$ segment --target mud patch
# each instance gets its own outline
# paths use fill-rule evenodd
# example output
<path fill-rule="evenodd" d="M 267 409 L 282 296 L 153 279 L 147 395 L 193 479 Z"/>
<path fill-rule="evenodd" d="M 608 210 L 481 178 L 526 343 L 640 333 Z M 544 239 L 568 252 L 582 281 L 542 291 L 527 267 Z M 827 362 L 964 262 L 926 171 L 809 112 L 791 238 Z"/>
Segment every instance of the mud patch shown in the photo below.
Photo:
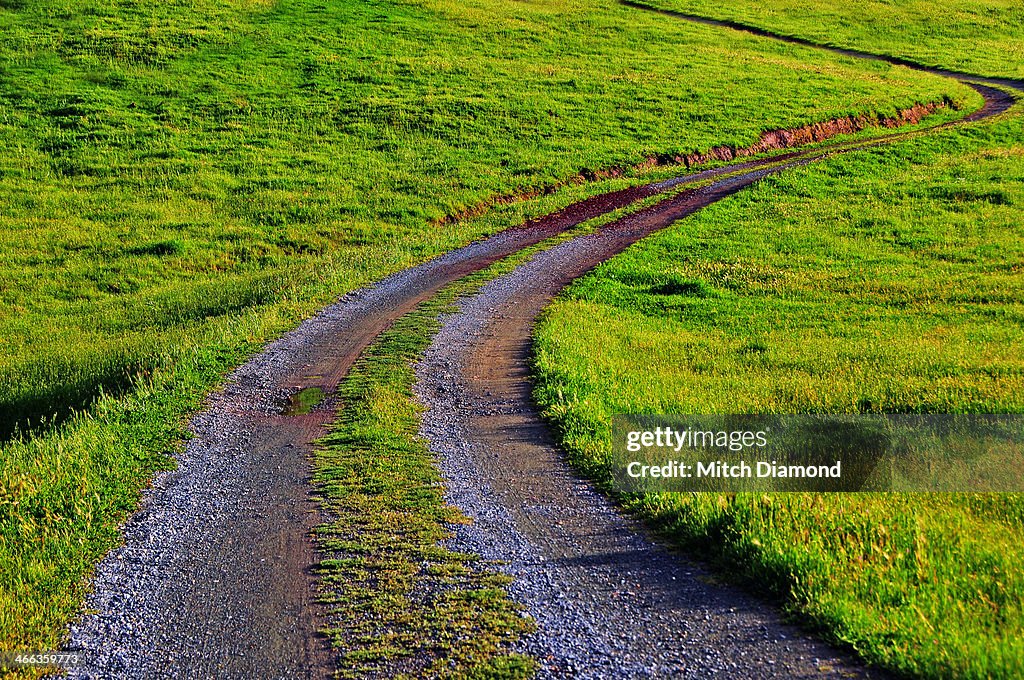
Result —
<path fill-rule="evenodd" d="M 313 386 L 302 389 L 288 396 L 288 402 L 283 412 L 284 415 L 289 416 L 304 415 L 308 414 L 322 402 L 327 395 L 322 388 Z"/>

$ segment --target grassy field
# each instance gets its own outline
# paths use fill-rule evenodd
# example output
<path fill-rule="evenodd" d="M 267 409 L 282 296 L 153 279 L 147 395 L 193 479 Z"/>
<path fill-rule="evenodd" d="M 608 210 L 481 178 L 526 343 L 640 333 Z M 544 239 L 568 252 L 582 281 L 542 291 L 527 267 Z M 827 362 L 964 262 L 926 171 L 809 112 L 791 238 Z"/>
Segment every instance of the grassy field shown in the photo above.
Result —
<path fill-rule="evenodd" d="M 548 312 L 536 335 L 537 396 L 576 464 L 598 480 L 606 479 L 612 413 L 1024 412 L 1024 222 L 1024 140 L 1017 115 L 1000 122 L 947 131 L 871 151 L 859 151 L 770 178 L 639 244 L 574 284 Z M 1024 671 L 1024 502 L 1020 495 L 694 495 L 648 495 L 623 502 L 727 574 L 782 600 L 790 611 L 875 663 L 915 677 L 1019 677 Z"/>
<path fill-rule="evenodd" d="M 89 402 L 101 388 L 116 393 L 160 361 L 161 353 L 188 343 L 210 319 L 281 302 L 283 298 L 348 289 L 475 236 L 480 226 L 456 224 L 445 230 L 426 228 L 431 222 L 503 194 L 552 185 L 584 170 L 638 162 L 646 156 L 752 142 L 760 131 L 866 111 L 892 111 L 918 101 L 975 98 L 961 87 L 904 70 L 810 56 L 809 51 L 648 17 L 612 4 L 589 3 L 507 7 L 497 2 L 369 4 L 342 1 L 327 7 L 315 2 L 208 2 L 6 3 L 0 10 L 0 197 L 0 280 L 4 291 L 0 316 L 0 427 L 10 432 L 16 422 L 58 416 Z"/>
<path fill-rule="evenodd" d="M 778 33 L 790 35 L 833 46 L 851 48 L 908 59 L 927 65 L 948 68 L 986 76 L 1024 78 L 1024 6 L 1017 0 L 954 0 L 924 1 L 869 0 L 852 3 L 809 3 L 790 0 L 719 2 L 712 0 L 654 0 L 650 5 L 713 18 L 736 21 Z"/>
<path fill-rule="evenodd" d="M 820 56 L 808 50 L 644 15 L 606 0 L 513 5 L 490 0 L 456 4 L 437 0 L 390 3 L 236 0 L 151 1 L 6 0 L 0 8 L 0 436 L 0 649 L 53 647 L 78 608 L 89 568 L 117 539 L 116 526 L 135 505 L 138 491 L 155 470 L 167 467 L 183 432 L 183 420 L 228 368 L 321 304 L 359 285 L 568 200 L 569 193 L 497 208 L 483 218 L 432 226 L 435 221 L 507 195 L 553 186 L 593 169 L 637 163 L 647 157 L 753 142 L 761 131 L 869 111 L 889 113 L 917 102 L 946 99 L 976 107 L 979 98 L 961 86 L 904 69 Z"/>

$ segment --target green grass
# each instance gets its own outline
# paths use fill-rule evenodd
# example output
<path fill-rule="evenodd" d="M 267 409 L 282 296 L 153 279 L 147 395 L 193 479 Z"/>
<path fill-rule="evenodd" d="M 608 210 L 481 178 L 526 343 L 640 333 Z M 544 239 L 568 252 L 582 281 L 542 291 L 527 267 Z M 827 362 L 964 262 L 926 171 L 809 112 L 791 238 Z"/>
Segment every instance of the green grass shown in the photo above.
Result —
<path fill-rule="evenodd" d="M 288 406 L 285 410 L 285 415 L 302 415 L 310 413 L 325 397 L 324 391 L 318 387 L 309 387 L 301 390 L 290 397 Z"/>
<path fill-rule="evenodd" d="M 986 76 L 1024 78 L 1024 5 L 1016 0 L 870 0 L 851 3 L 811 3 L 789 0 L 718 2 L 711 0 L 654 0 L 650 5 L 717 19 L 736 21 L 777 33 L 793 36 L 832 46 L 856 49 L 908 59 L 927 65 L 953 69 Z"/>
<path fill-rule="evenodd" d="M 1017 115 L 999 122 L 946 131 L 883 148 L 856 152 L 774 176 L 646 240 L 577 282 L 548 310 L 536 333 L 536 395 L 578 468 L 599 480 L 606 480 L 613 413 L 1024 412 L 1024 223 L 1024 140 Z M 946 495 L 696 494 L 623 498 L 623 503 L 727 574 L 780 599 L 793 614 L 877 664 L 911 676 L 960 678 L 1019 677 L 1024 671 L 1024 499 L 1019 495 Z"/>
<path fill-rule="evenodd" d="M 890 113 L 920 101 L 951 100 L 977 107 L 978 96 L 959 85 L 904 69 L 818 55 L 813 51 L 646 15 L 605 0 L 510 5 L 496 0 L 402 2 L 228 1 L 7 0 L 0 3 L 0 448 L 0 649 L 56 646 L 81 601 L 89 568 L 117 539 L 116 527 L 134 507 L 139 490 L 179 446 L 185 418 L 231 365 L 342 292 L 597 189 L 577 187 L 532 201 L 500 205 L 481 218 L 433 226 L 439 220 L 511 195 L 561 184 L 588 170 L 636 163 L 649 156 L 752 143 L 761 131 L 870 111 Z"/>

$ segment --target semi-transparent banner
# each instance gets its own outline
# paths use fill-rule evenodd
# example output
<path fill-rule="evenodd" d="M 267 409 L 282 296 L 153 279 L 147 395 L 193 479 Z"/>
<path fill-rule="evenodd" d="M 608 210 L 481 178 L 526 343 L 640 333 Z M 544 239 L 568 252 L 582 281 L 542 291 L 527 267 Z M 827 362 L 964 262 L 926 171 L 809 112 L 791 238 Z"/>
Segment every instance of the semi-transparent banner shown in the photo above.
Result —
<path fill-rule="evenodd" d="M 871 491 L 925 492 L 1024 492 L 1024 415 L 857 415 L 618 415 L 613 418 L 612 473 L 616 489 L 629 492 L 656 491 L 692 492 L 793 491 L 840 492 Z"/>

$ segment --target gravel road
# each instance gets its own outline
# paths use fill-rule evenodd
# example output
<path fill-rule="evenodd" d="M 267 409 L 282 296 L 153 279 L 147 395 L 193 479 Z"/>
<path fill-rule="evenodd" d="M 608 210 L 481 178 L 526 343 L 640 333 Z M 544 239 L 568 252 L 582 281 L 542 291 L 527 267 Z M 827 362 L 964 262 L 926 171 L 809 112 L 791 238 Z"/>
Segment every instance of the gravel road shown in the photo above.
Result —
<path fill-rule="evenodd" d="M 372 287 L 345 297 L 270 346 L 232 374 L 226 385 L 189 424 L 192 436 L 174 471 L 157 476 L 138 513 L 124 527 L 125 543 L 98 564 L 84 618 L 72 626 L 69 650 L 81 652 L 86 663 L 69 674 L 74 678 L 237 677 L 322 677 L 333 667 L 329 652 L 316 630 L 324 624 L 318 613 L 312 567 L 317 560 L 310 532 L 322 519 L 310 495 L 310 443 L 321 435 L 334 410 L 330 397 L 307 416 L 282 416 L 289 394 L 311 386 L 332 394 L 359 354 L 388 325 L 448 283 L 573 224 L 598 210 L 615 209 L 616 200 L 603 200 L 522 229 L 511 230 L 393 276 Z M 629 202 L 635 192 L 617 198 Z"/>

